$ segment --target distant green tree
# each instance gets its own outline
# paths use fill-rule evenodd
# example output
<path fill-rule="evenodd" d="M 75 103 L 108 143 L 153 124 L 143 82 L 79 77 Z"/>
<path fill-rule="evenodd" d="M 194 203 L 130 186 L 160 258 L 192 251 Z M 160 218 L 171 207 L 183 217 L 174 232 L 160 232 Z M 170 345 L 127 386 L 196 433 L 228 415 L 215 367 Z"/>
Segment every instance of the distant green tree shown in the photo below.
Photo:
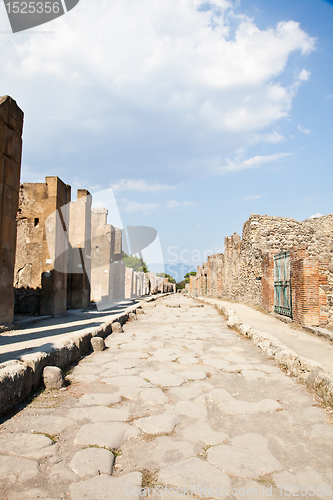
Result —
<path fill-rule="evenodd" d="M 156 273 L 156 276 L 159 277 L 168 278 L 168 281 L 171 283 L 175 283 L 175 279 L 170 275 L 165 273 L 160 272 L 162 273 Z"/>
<path fill-rule="evenodd" d="M 193 271 L 186 273 L 186 275 L 184 277 L 184 279 L 185 283 L 189 283 L 190 281 L 190 276 L 196 276 L 197 273 L 194 271 Z"/>
<path fill-rule="evenodd" d="M 124 251 L 123 254 L 123 261 L 126 267 L 131 268 L 135 271 L 137 272 L 141 272 L 148 273 L 149 271 L 147 264 L 141 259 L 138 257 L 134 255 L 127 255 Z"/>

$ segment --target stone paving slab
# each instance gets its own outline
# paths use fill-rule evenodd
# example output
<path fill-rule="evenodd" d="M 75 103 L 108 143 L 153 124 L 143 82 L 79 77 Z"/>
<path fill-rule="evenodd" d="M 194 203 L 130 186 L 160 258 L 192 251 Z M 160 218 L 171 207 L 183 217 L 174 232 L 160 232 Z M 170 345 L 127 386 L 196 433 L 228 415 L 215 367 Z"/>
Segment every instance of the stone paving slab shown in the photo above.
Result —
<path fill-rule="evenodd" d="M 172 498 L 172 488 L 178 488 L 175 498 L 184 499 L 222 498 L 214 487 L 224 488 L 230 499 L 249 497 L 254 490 L 258 499 L 281 498 L 280 490 L 291 481 L 315 481 L 325 485 L 333 485 L 333 462 L 332 453 L 333 431 L 331 413 L 323 408 L 311 389 L 287 376 L 267 354 L 228 328 L 223 317 L 210 306 L 196 307 L 197 302 L 182 296 L 159 299 L 136 320 L 123 325 L 123 332 L 114 333 L 106 339 L 107 350 L 83 358 L 66 377 L 70 384 L 60 391 L 44 391 L 0 423 L 0 500 L 49 499 L 55 500 L 74 499 L 100 500 L 130 498 L 149 498 L 148 487 L 159 491 L 156 497 Z M 182 307 L 164 307 L 176 303 Z M 127 421 L 111 421 L 116 417 Z M 141 483 L 145 489 L 140 493 Z"/>

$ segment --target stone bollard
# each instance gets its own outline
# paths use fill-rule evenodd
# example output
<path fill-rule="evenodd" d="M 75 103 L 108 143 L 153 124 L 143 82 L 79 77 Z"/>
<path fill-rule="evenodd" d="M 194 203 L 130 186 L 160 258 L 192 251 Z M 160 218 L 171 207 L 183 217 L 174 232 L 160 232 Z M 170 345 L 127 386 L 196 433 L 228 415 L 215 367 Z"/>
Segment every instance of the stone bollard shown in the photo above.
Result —
<path fill-rule="evenodd" d="M 121 323 L 117 322 L 113 322 L 111 326 L 112 326 L 112 332 L 115 333 L 122 333 L 123 331 Z"/>
<path fill-rule="evenodd" d="M 138 308 L 136 311 L 137 314 L 144 314 L 144 312 L 142 308 Z"/>
<path fill-rule="evenodd" d="M 136 320 L 137 318 L 136 314 L 132 312 L 130 312 L 129 315 L 129 320 Z"/>
<path fill-rule="evenodd" d="M 43 380 L 44 384 L 47 389 L 59 389 L 63 387 L 64 387 L 65 383 L 64 376 L 62 371 L 60 368 L 53 366 L 46 366 L 43 370 Z"/>
<path fill-rule="evenodd" d="M 96 336 L 96 337 L 91 338 L 91 345 L 93 349 L 94 353 L 96 351 L 102 351 L 106 348 L 105 347 L 104 339 Z"/>

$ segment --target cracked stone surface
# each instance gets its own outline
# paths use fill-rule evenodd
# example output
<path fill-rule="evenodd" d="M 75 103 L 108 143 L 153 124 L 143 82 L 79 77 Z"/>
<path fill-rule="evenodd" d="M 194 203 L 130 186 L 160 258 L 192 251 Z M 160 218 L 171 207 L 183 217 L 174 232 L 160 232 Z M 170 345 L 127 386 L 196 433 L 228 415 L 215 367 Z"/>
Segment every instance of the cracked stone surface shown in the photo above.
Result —
<path fill-rule="evenodd" d="M 234 498 L 238 500 L 251 497 L 277 500 L 285 497 L 283 488 L 291 484 L 333 486 L 333 466 L 332 447 L 333 437 L 332 414 L 324 409 L 309 388 L 288 377 L 268 355 L 227 327 L 224 318 L 211 306 L 196 307 L 198 303 L 187 297 L 178 295 L 160 298 L 153 304 L 143 304 L 145 314 L 138 315 L 138 320 L 126 323 L 121 333 L 114 332 L 105 339 L 106 350 L 86 356 L 67 375 L 70 384 L 60 391 L 43 391 L 20 407 L 18 412 L 0 420 L 0 500 L 108 500 L 149 498 L 146 489 L 140 497 L 141 484 L 160 489 L 156 497 L 186 500 Z M 179 488 L 175 496 L 169 488 Z"/>
<path fill-rule="evenodd" d="M 208 461 L 227 473 L 240 475 L 251 478 L 281 470 L 282 466 L 276 458 L 268 452 L 264 453 L 260 453 L 256 451 L 236 446 L 218 445 L 209 449 L 207 453 Z"/>
<path fill-rule="evenodd" d="M 179 488 L 185 487 L 187 489 L 186 493 L 190 494 L 194 494 L 204 498 L 219 498 L 228 496 L 231 488 L 231 482 L 228 476 L 214 467 L 203 461 L 198 458 L 193 457 L 174 465 L 165 468 L 161 470 L 158 476 L 159 481 L 165 484 L 175 486 Z"/>
<path fill-rule="evenodd" d="M 111 475 L 113 467 L 114 459 L 114 455 L 109 451 L 105 449 L 99 448 L 87 448 L 82 450 L 81 450 L 75 454 L 69 465 L 74 472 L 76 474 L 81 477 L 85 477 L 91 475 L 107 474 Z"/>
<path fill-rule="evenodd" d="M 157 434 L 168 433 L 172 432 L 174 428 L 177 424 L 179 420 L 176 416 L 167 414 L 163 414 L 159 415 L 143 418 L 139 419 L 140 420 L 135 421 L 135 425 L 139 427 L 143 432 L 150 434 Z"/>
<path fill-rule="evenodd" d="M 75 439 L 75 444 L 90 445 L 94 445 L 111 449 L 120 447 L 123 441 L 128 438 L 137 436 L 140 431 L 136 428 L 127 424 L 116 422 L 113 423 L 99 422 L 92 424 L 87 424 L 81 427 Z"/>
<path fill-rule="evenodd" d="M 79 401 L 82 405 L 91 406 L 110 406 L 121 401 L 121 395 L 117 393 L 113 394 L 108 394 L 98 393 L 96 394 L 85 394 L 81 397 L 80 397 Z"/>

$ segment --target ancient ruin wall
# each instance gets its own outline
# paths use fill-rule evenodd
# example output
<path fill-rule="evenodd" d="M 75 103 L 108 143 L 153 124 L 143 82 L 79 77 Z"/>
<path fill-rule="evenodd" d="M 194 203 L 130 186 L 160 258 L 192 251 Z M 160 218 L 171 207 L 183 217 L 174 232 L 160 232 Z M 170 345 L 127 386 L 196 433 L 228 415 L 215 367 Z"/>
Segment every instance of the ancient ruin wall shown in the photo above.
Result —
<path fill-rule="evenodd" d="M 17 215 L 17 239 L 19 251 L 16 252 L 14 285 L 15 289 L 15 308 L 18 313 L 35 313 L 57 315 L 67 311 L 67 267 L 68 263 L 67 240 L 66 232 L 69 224 L 69 205 L 71 194 L 71 187 L 65 184 L 57 177 L 46 177 L 45 183 L 24 183 L 20 189 L 19 207 Z M 47 234 L 45 224 L 46 220 L 50 221 L 50 215 L 53 222 L 47 227 L 51 232 Z"/>
<path fill-rule="evenodd" d="M 22 144 L 23 112 L 12 98 L 8 96 L 0 97 L 0 302 L 1 306 L 0 315 L 0 325 L 11 323 L 13 319 L 14 305 L 14 293 L 13 284 L 16 244 L 16 215 L 18 207 L 20 179 Z"/>
<path fill-rule="evenodd" d="M 225 238 L 225 252 L 223 257 L 209 256 L 208 262 L 198 267 L 197 276 L 193 281 L 192 287 L 196 294 L 204 294 L 253 303 L 263 306 L 270 311 L 274 311 L 274 254 L 291 250 L 292 266 L 293 317 L 302 324 L 333 324 L 333 214 L 300 222 L 290 218 L 263 216 L 254 214 L 244 223 L 242 239 L 235 232 L 233 236 Z M 205 282 L 208 278 L 208 292 L 205 291 Z"/>

